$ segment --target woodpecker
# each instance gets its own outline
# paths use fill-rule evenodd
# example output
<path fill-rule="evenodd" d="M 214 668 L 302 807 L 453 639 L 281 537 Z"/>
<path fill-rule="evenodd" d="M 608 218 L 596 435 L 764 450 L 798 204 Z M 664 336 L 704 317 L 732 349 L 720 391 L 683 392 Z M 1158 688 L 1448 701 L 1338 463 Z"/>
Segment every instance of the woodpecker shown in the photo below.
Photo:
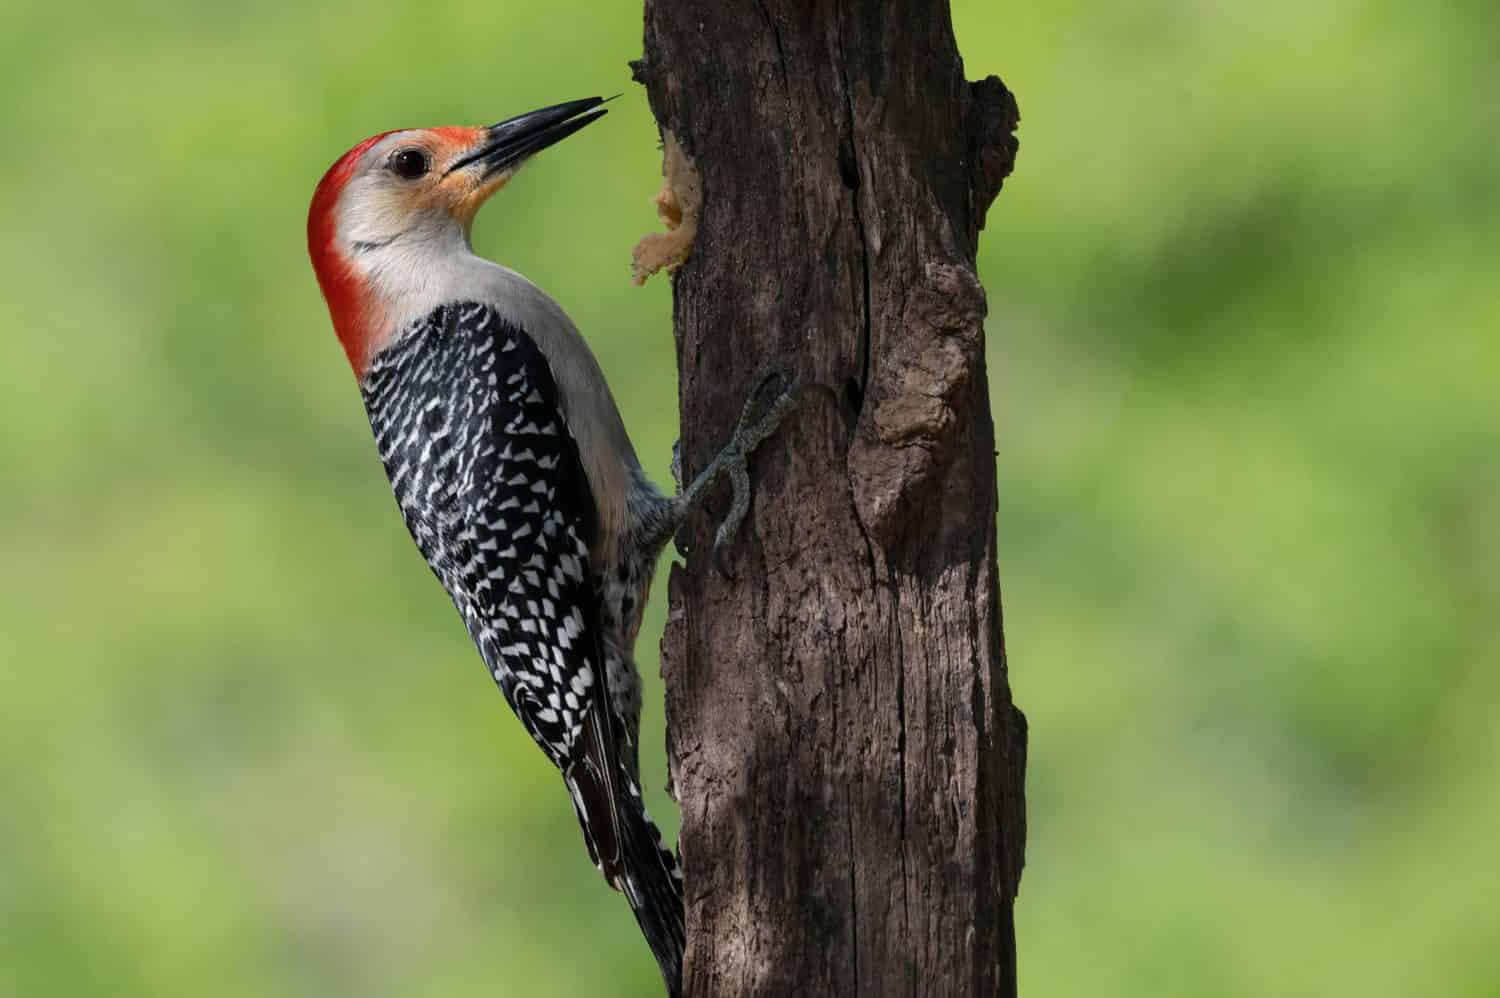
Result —
<path fill-rule="evenodd" d="M 365 139 L 337 160 L 316 186 L 308 217 L 308 251 L 335 330 L 358 382 L 381 461 L 411 536 L 463 619 L 484 663 L 525 730 L 563 775 L 591 859 L 612 888 L 624 892 L 673 996 L 679 991 L 685 929 L 680 868 L 642 804 L 638 760 L 640 684 L 633 651 L 658 554 L 717 477 L 729 476 L 735 500 L 717 535 L 714 556 L 739 524 L 750 501 L 746 457 L 778 427 L 794 396 L 772 378 L 752 395 L 727 446 L 689 486 L 664 495 L 644 474 L 598 362 L 560 305 L 520 274 L 473 254 L 469 233 L 476 213 L 532 156 L 603 117 L 603 100 L 595 97 L 553 105 L 482 128 L 452 127 L 390 131 Z"/>

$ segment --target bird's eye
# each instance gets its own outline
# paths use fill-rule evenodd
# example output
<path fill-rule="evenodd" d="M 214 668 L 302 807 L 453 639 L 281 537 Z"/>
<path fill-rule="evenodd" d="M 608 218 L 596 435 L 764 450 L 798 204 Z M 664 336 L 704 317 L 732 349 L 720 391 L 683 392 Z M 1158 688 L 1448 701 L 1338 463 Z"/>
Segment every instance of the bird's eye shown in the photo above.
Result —
<path fill-rule="evenodd" d="M 391 158 L 389 165 L 391 170 L 403 179 L 412 180 L 418 179 L 426 174 L 430 167 L 428 156 L 423 150 L 410 148 L 398 151 Z"/>

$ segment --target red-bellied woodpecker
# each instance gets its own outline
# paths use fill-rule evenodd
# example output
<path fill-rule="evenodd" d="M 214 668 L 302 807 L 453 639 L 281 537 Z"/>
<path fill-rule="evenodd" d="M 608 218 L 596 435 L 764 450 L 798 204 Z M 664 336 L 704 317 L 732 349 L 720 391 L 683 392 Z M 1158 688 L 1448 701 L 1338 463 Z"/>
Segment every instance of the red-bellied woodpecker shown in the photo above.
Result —
<path fill-rule="evenodd" d="M 632 654 L 657 557 L 690 507 L 720 472 L 730 475 L 736 497 L 714 549 L 733 532 L 749 503 L 745 456 L 773 431 L 792 401 L 788 391 L 761 405 L 752 398 L 729 445 L 685 491 L 668 498 L 645 478 L 597 361 L 560 306 L 522 276 L 472 253 L 469 235 L 474 214 L 531 156 L 603 116 L 602 99 L 588 98 L 538 110 L 486 128 L 439 128 L 385 132 L 356 145 L 330 168 L 313 194 L 308 223 L 309 252 L 338 337 L 358 379 L 378 450 L 409 531 L 460 613 L 488 669 L 528 732 L 564 776 L 592 859 L 612 886 L 625 893 L 674 996 L 679 986 L 684 930 L 680 872 L 641 801 L 637 761 L 640 685 Z"/>

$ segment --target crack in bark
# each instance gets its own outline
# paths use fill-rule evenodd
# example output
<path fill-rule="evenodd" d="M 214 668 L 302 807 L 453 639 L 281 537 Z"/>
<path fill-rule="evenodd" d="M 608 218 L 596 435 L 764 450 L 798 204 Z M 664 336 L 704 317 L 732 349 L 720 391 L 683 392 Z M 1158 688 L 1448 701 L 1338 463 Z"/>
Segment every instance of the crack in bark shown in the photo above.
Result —
<path fill-rule="evenodd" d="M 853 808 L 846 797 L 846 829 L 851 860 L 849 866 L 849 884 L 851 919 L 852 978 L 856 994 L 860 983 L 859 965 L 859 937 L 858 928 L 859 924 L 857 864 L 854 859 L 857 854 L 853 829 Z"/>
<path fill-rule="evenodd" d="M 834 37 L 839 51 L 837 70 L 843 87 L 845 108 L 848 123 L 847 147 L 854 166 L 853 173 L 857 182 L 850 192 L 850 200 L 861 256 L 863 297 L 859 335 L 861 362 L 859 407 L 854 415 L 856 424 L 869 401 L 870 373 L 872 347 L 871 268 L 869 245 L 860 204 L 860 199 L 863 186 L 860 175 L 859 152 L 855 137 L 855 108 L 850 87 L 842 36 L 843 6 L 841 2 L 835 5 Z M 850 479 L 849 501 L 854 513 L 854 522 L 860 525 L 860 534 L 865 543 L 867 562 L 872 583 L 879 584 L 879 562 L 876 555 L 875 542 L 863 523 Z"/>
<path fill-rule="evenodd" d="M 862 267 L 862 290 L 860 335 L 861 357 L 861 410 L 869 403 L 873 330 L 872 307 L 872 253 L 861 203 L 865 186 L 854 96 L 848 70 L 848 59 L 843 42 L 845 12 L 843 2 L 835 3 L 834 37 L 839 55 L 837 68 L 842 85 L 847 122 L 847 147 L 853 166 L 854 184 L 849 193 Z M 903 935 L 909 934 L 908 812 L 907 806 L 905 661 L 898 633 L 894 642 L 896 681 L 899 838 Z M 862 521 L 855 502 L 855 521 L 864 540 L 873 578 L 877 568 L 874 542 Z M 895 581 L 888 563 L 883 584 L 887 598 L 895 602 L 897 597 Z"/>
<path fill-rule="evenodd" d="M 847 57 L 843 44 L 844 9 L 842 2 L 835 4 L 834 38 L 838 48 L 838 70 L 843 89 L 848 128 L 846 137 L 857 183 L 851 192 L 851 203 L 861 254 L 863 286 L 860 339 L 862 356 L 861 365 L 861 409 L 869 397 L 869 387 L 872 332 L 871 283 L 871 252 L 860 202 L 864 186 L 853 95 L 849 80 Z"/>
<path fill-rule="evenodd" d="M 907 729 L 905 685 L 905 654 L 898 632 L 894 641 L 897 672 L 897 692 L 896 697 L 898 732 L 897 759 L 899 770 L 900 847 L 903 912 L 903 933 L 910 933 L 909 919 L 910 911 L 907 835 L 908 812 L 907 805 L 906 753 Z M 894 578 L 888 578 L 887 591 L 891 598 L 896 598 L 896 586 Z M 891 571 L 888 567 L 888 577 Z"/>

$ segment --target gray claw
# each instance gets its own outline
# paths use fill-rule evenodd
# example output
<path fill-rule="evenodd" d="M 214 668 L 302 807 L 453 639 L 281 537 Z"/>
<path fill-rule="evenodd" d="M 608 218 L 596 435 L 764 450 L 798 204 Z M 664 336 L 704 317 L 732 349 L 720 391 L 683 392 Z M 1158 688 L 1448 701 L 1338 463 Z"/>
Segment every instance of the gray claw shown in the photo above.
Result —
<path fill-rule="evenodd" d="M 720 575 L 732 581 L 735 575 L 727 569 L 722 552 L 727 544 L 737 532 L 747 514 L 751 499 L 751 488 L 748 473 L 747 459 L 743 451 L 737 451 L 727 456 L 727 472 L 730 477 L 733 491 L 732 507 L 718 526 L 712 552 L 714 565 Z"/>

